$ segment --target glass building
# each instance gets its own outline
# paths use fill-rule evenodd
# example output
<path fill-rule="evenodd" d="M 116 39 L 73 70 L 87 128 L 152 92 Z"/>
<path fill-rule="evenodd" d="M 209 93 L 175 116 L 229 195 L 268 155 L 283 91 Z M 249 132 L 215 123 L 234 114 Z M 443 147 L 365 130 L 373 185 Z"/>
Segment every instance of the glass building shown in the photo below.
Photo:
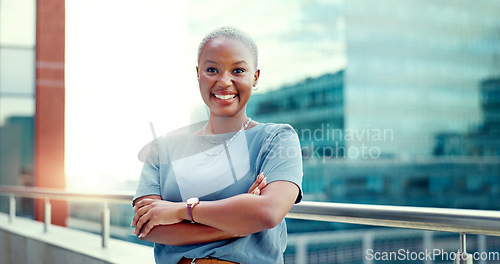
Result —
<path fill-rule="evenodd" d="M 254 94 L 248 104 L 248 115 L 256 117 L 261 122 L 280 122 L 290 124 L 297 131 L 301 145 L 304 159 L 315 158 L 338 158 L 344 156 L 344 144 L 342 136 L 344 129 L 344 107 L 343 88 L 344 86 L 343 71 L 332 73 L 322 75 L 316 78 L 309 78 L 303 81 L 293 85 L 288 85 L 276 90 L 263 94 Z"/>
<path fill-rule="evenodd" d="M 404 159 L 432 156 L 436 140 L 436 134 L 445 132 L 464 133 L 478 126 L 482 121 L 480 84 L 487 79 L 500 76 L 500 35 L 499 20 L 500 5 L 499 1 L 404 1 L 384 0 L 368 6 L 364 1 L 345 1 L 347 64 L 345 75 L 346 88 L 345 93 L 345 128 L 360 130 L 368 127 L 394 130 L 394 139 L 374 142 L 365 138 L 345 143 L 351 146 L 376 146 L 389 155 Z"/>
<path fill-rule="evenodd" d="M 385 0 L 372 7 L 361 1 L 344 1 L 338 18 L 345 21 L 345 39 L 347 63 L 341 75 L 341 89 L 333 85 L 322 88 L 313 84 L 329 77 L 312 78 L 265 93 L 255 95 L 251 100 L 248 111 L 253 118 L 260 121 L 286 122 L 295 125 L 300 139 L 302 130 L 307 129 L 336 136 L 344 155 L 334 155 L 333 159 L 323 155 L 313 155 L 313 159 L 304 159 L 304 190 L 306 199 L 341 202 L 492 209 L 499 209 L 500 187 L 498 100 L 498 79 L 500 75 L 500 3 L 492 1 L 461 1 L 457 3 L 426 1 L 399 1 Z M 335 103 L 336 109 L 324 104 L 308 107 L 307 103 L 337 92 L 341 95 Z M 325 136 L 312 139 L 318 147 L 325 143 Z M 289 107 L 294 100 L 304 107 L 297 111 Z M 311 144 L 302 140 L 303 145 Z"/>
<path fill-rule="evenodd" d="M 356 1 L 340 1 L 337 20 L 345 22 L 342 29 L 346 60 L 342 80 L 341 112 L 322 107 L 324 114 L 319 115 L 320 110 L 305 108 L 298 113 L 266 107 L 270 105 L 286 105 L 289 98 L 307 102 L 313 96 L 304 96 L 315 91 L 314 87 L 305 85 L 309 80 L 298 81 L 267 93 L 263 92 L 254 96 L 248 110 L 251 117 L 258 121 L 288 122 L 292 124 L 300 124 L 326 116 L 323 125 L 341 119 L 343 155 L 333 159 L 317 156 L 311 159 L 304 159 L 304 175 L 303 188 L 305 200 L 333 202 L 500 210 L 500 146 L 498 102 L 500 87 L 500 1 L 405 1 L 385 0 L 372 4 Z M 363 263 L 359 246 L 352 247 L 348 241 L 333 241 L 308 244 L 308 260 L 317 263 Z M 289 231 L 293 233 L 361 228 L 357 226 L 318 222 L 308 222 L 289 220 Z M 396 248 L 407 245 L 402 236 L 375 241 L 374 247 Z M 499 243 L 497 239 L 489 237 L 483 248 L 495 249 Z M 310 124 L 309 130 L 321 130 L 322 124 Z M 437 238 L 444 245 L 451 245 L 445 237 Z M 347 254 L 355 257 L 349 260 L 338 259 Z M 286 252 L 293 256 L 295 247 L 291 246 Z M 477 248 L 477 240 L 473 240 L 473 250 Z M 335 54 L 323 58 L 331 61 Z M 295 87 L 295 93 L 290 92 L 289 86 Z M 398 241 L 390 247 L 388 241 Z M 359 155 L 364 148 L 366 156 Z M 304 127 L 299 125 L 298 134 Z"/>
<path fill-rule="evenodd" d="M 0 184 L 9 185 L 16 185 L 33 186 L 34 142 L 35 89 L 35 72 L 36 68 L 35 57 L 35 20 L 36 0 L 15 1 L 11 0 L 0 0 Z M 21 213 L 32 213 L 32 206 L 23 206 Z"/>

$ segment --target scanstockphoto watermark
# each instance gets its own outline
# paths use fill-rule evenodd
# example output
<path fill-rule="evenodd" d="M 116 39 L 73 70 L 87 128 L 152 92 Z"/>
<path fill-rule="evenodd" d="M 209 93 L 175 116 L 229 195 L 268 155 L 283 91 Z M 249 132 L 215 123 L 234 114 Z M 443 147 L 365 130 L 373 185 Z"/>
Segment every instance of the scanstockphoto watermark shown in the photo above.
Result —
<path fill-rule="evenodd" d="M 443 261 L 450 261 L 471 259 L 474 261 L 496 261 L 500 260 L 500 252 L 483 252 L 465 253 L 458 251 L 457 252 L 451 251 L 446 251 L 443 249 L 438 249 L 426 250 L 418 252 L 416 251 L 411 251 L 407 249 L 400 249 L 396 251 L 376 251 L 372 249 L 366 249 L 365 256 L 366 260 L 373 261 L 427 261 L 425 260 L 434 261 L 438 260 Z"/>
<path fill-rule="evenodd" d="M 379 143 L 384 142 L 394 141 L 394 133 L 393 129 L 389 129 L 373 128 L 368 124 L 361 128 L 348 129 L 332 128 L 328 123 L 320 125 L 322 126 L 312 129 L 296 129 L 296 132 L 303 145 L 302 152 L 305 159 L 312 158 L 319 158 L 324 160 L 340 158 L 363 159 L 377 159 L 382 155 Z"/>

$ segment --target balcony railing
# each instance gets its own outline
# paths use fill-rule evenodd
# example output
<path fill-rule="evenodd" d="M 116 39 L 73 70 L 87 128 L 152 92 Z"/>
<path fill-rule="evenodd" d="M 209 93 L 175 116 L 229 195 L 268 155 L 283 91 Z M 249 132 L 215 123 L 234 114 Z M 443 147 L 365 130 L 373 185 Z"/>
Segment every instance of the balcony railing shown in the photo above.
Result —
<path fill-rule="evenodd" d="M 304 201 L 293 206 L 287 217 L 297 219 L 335 222 L 390 227 L 450 232 L 460 234 L 460 251 L 464 257 L 457 259 L 455 263 L 472 263 L 472 256 L 466 253 L 466 234 L 472 234 L 494 236 L 500 236 L 500 211 L 440 208 L 393 206 L 355 204 L 331 203 Z M 113 203 L 130 204 L 133 197 L 132 193 L 111 193 L 105 194 L 73 192 L 63 190 L 0 185 L 0 195 L 9 196 L 9 221 L 14 221 L 16 213 L 16 197 L 27 197 L 45 199 L 45 215 L 44 228 L 47 233 L 50 223 L 50 200 L 71 200 L 103 203 L 101 226 L 102 247 L 108 247 L 110 224 L 110 215 L 108 204 Z"/>

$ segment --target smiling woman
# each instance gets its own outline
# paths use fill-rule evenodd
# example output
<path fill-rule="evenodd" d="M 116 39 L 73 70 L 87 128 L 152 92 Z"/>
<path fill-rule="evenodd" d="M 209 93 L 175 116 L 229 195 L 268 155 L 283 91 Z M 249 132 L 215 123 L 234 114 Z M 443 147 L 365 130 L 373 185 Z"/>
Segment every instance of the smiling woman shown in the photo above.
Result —
<path fill-rule="evenodd" d="M 197 70 L 200 93 L 209 111 L 209 119 L 200 130 L 193 133 L 171 134 L 155 139 L 152 144 L 142 171 L 138 187 L 133 201 L 135 213 L 131 225 L 135 227 L 134 232 L 139 238 L 155 242 L 155 259 L 157 263 L 169 264 L 184 263 L 253 263 L 275 264 L 284 262 L 283 255 L 286 245 L 286 224 L 284 218 L 293 205 L 301 200 L 302 162 L 297 134 L 289 124 L 259 123 L 246 116 L 246 107 L 261 72 L 257 67 L 257 50 L 251 39 L 242 32 L 234 28 L 224 27 L 214 31 L 201 42 Z M 296 155 L 288 155 L 291 148 Z"/>

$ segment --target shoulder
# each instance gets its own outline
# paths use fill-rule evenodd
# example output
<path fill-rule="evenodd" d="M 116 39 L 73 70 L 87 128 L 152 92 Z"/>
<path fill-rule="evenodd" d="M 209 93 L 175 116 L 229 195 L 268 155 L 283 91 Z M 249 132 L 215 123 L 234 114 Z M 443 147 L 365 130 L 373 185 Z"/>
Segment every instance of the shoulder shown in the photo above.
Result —
<path fill-rule="evenodd" d="M 265 133 L 265 137 L 268 138 L 272 138 L 279 137 L 281 138 L 290 137 L 293 139 L 297 138 L 297 133 L 295 129 L 290 125 L 289 124 L 277 123 L 265 123 L 263 127 L 263 129 Z"/>
<path fill-rule="evenodd" d="M 266 134 L 273 134 L 288 133 L 297 134 L 295 130 L 291 125 L 282 123 L 264 123 L 262 129 L 264 130 Z"/>
<path fill-rule="evenodd" d="M 299 142 L 298 136 L 296 131 L 292 126 L 288 124 L 276 123 L 263 123 L 260 128 L 259 135 L 261 138 L 264 146 L 268 146 L 273 145 L 279 142 L 282 144 L 286 142 L 294 144 Z"/>

